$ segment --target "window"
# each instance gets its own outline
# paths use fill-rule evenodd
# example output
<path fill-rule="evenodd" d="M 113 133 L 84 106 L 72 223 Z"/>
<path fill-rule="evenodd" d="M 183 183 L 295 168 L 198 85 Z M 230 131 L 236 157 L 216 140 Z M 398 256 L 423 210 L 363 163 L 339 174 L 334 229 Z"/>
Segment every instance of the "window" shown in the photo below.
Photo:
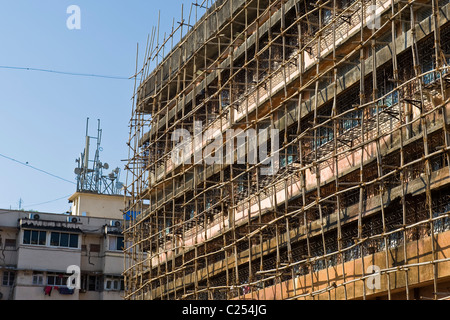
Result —
<path fill-rule="evenodd" d="M 222 108 L 226 108 L 230 103 L 229 94 L 228 90 L 222 90 L 221 93 L 221 106 Z"/>
<path fill-rule="evenodd" d="M 32 284 L 35 285 L 43 285 L 43 277 L 44 279 L 43 273 L 39 272 L 35 272 L 33 273 Z"/>
<path fill-rule="evenodd" d="M 329 23 L 332 19 L 332 11 L 330 9 L 326 9 L 322 11 L 323 25 L 324 23 L 324 25 Z"/>
<path fill-rule="evenodd" d="M 104 289 L 107 291 L 119 291 L 124 289 L 124 284 L 123 279 L 116 277 L 112 277 L 114 278 L 106 278 L 105 280 L 105 284 Z"/>
<path fill-rule="evenodd" d="M 102 279 L 101 276 L 85 274 L 81 274 L 81 292 L 92 291 L 101 291 L 100 284 Z"/>
<path fill-rule="evenodd" d="M 5 271 L 3 272 L 2 285 L 5 286 L 13 286 L 15 278 L 15 272 L 11 271 Z"/>
<path fill-rule="evenodd" d="M 61 233 L 57 232 L 52 232 L 50 238 L 50 245 L 52 246 L 61 247 L 78 248 L 78 234 Z"/>
<path fill-rule="evenodd" d="M 292 145 L 289 145 L 287 148 L 287 157 L 284 151 L 280 152 L 280 167 L 286 167 L 286 165 L 289 165 L 293 163 L 294 161 L 295 150 L 293 149 L 296 148 Z"/>
<path fill-rule="evenodd" d="M 66 286 L 67 284 L 68 276 L 61 274 L 54 274 L 52 275 L 48 275 L 47 278 L 47 285 L 58 286 Z"/>
<path fill-rule="evenodd" d="M 334 136 L 334 132 L 332 128 L 326 127 L 320 127 L 316 129 L 316 139 L 313 149 L 317 148 L 323 145 L 332 140 L 333 140 Z"/>
<path fill-rule="evenodd" d="M 100 245 L 96 244 L 91 244 L 89 245 L 90 249 L 90 252 L 100 252 Z"/>
<path fill-rule="evenodd" d="M 394 249 L 398 247 L 401 243 L 403 235 L 398 232 L 397 232 L 389 235 L 389 247 L 392 249 Z"/>
<path fill-rule="evenodd" d="M 109 241 L 109 250 L 120 251 L 122 251 L 124 247 L 124 237 L 120 236 L 110 236 Z"/>
<path fill-rule="evenodd" d="M 15 248 L 16 246 L 16 239 L 5 239 L 5 248 Z"/>
<path fill-rule="evenodd" d="M 450 220 L 449 216 L 444 218 L 438 219 L 433 222 L 433 229 L 435 233 L 444 232 L 448 230 L 450 230 Z M 446 212 L 450 211 L 450 204 L 446 204 L 441 210 L 435 211 L 433 213 L 433 218 L 446 215 Z"/>
<path fill-rule="evenodd" d="M 88 280 L 87 287 L 88 291 L 100 291 L 100 286 L 101 280 L 100 276 L 90 275 L 88 276 Z"/>
<path fill-rule="evenodd" d="M 44 231 L 30 230 L 24 230 L 23 235 L 23 244 L 40 245 L 44 246 L 45 244 L 46 246 L 46 232 Z"/>
<path fill-rule="evenodd" d="M 342 9 L 344 9 L 350 6 L 354 1 L 355 0 L 339 0 L 338 3 L 338 7 Z"/>
<path fill-rule="evenodd" d="M 362 114 L 361 110 L 356 110 L 358 111 L 354 111 L 346 113 L 343 120 L 342 119 L 340 124 L 341 128 L 341 133 L 345 132 L 346 131 L 359 126 L 360 124 L 360 120 L 362 116 Z"/>

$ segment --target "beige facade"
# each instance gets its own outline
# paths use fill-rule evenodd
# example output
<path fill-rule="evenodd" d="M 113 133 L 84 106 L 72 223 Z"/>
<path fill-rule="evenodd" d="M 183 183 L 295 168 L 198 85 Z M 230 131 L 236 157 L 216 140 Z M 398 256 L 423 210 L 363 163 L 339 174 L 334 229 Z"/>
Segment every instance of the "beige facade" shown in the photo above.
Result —
<path fill-rule="evenodd" d="M 119 195 L 113 195 L 99 194 L 83 192 L 76 192 L 68 199 L 72 204 L 72 210 L 71 214 L 75 216 L 101 217 L 115 219 L 122 219 L 123 214 L 121 210 L 124 206 L 124 200 L 123 196 Z"/>
<path fill-rule="evenodd" d="M 123 297 L 123 251 L 122 221 L 119 209 L 123 202 L 123 197 L 116 196 L 88 195 L 77 193 L 69 199 L 74 202 L 71 215 L 44 213 L 32 213 L 24 211 L 0 210 L 0 296 L 2 300 L 118 300 Z M 74 290 L 67 289 L 67 280 L 70 275 L 79 282 L 73 282 Z M 79 276 L 67 272 L 69 266 L 79 267 Z M 81 212 L 87 212 L 87 216 L 82 216 Z"/>

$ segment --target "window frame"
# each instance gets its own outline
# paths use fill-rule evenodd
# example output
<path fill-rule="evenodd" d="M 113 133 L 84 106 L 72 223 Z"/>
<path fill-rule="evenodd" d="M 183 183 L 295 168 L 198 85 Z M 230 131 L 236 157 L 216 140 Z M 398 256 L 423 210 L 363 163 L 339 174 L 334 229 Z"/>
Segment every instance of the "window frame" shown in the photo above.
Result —
<path fill-rule="evenodd" d="M 66 287 L 67 285 L 67 281 L 69 277 L 68 275 L 62 274 L 48 273 L 46 279 L 46 284 L 47 286 Z M 54 279 L 53 283 L 51 283 L 49 282 L 50 278 L 52 278 Z"/>
<path fill-rule="evenodd" d="M 23 230 L 22 241 L 23 246 L 24 245 L 37 246 L 46 246 L 47 244 L 47 231 L 43 230 L 29 229 L 25 229 Z M 32 243 L 33 235 L 35 233 L 37 233 L 37 243 Z M 29 234 L 28 238 L 26 243 L 25 239 L 26 241 L 26 234 L 29 233 Z M 43 234 L 43 238 L 42 240 L 42 236 Z M 42 241 L 43 239 L 43 243 L 42 245 Z"/>
<path fill-rule="evenodd" d="M 34 272 L 32 278 L 32 284 L 37 286 L 41 286 L 44 285 L 44 274 L 41 272 Z"/>
<path fill-rule="evenodd" d="M 111 251 L 123 251 L 125 247 L 124 238 L 123 236 L 111 235 L 109 237 L 108 250 Z M 121 244 L 122 244 L 122 248 L 118 248 L 119 246 L 119 239 L 122 239 Z"/>
<path fill-rule="evenodd" d="M 62 232 L 56 231 L 51 231 L 50 234 L 49 246 L 52 247 L 59 248 L 76 249 L 80 249 L 79 242 L 79 234 L 75 233 Z M 66 236 L 67 234 L 67 245 L 62 245 L 62 235 Z M 72 246 L 71 247 L 72 242 L 71 239 L 72 237 L 76 237 L 76 247 Z M 54 244 L 55 238 L 52 238 L 57 234 L 58 234 L 57 245 Z"/>
<path fill-rule="evenodd" d="M 5 240 L 4 247 L 6 250 L 13 248 L 14 250 L 17 246 L 17 240 L 12 238 L 6 238 Z"/>
<path fill-rule="evenodd" d="M 101 292 L 102 290 L 102 280 L 103 282 L 102 276 L 98 275 L 95 275 L 89 274 L 85 276 L 85 281 L 84 286 L 85 286 L 84 290 L 86 291 L 93 292 Z"/>
<path fill-rule="evenodd" d="M 109 276 L 111 277 L 105 277 L 104 281 L 104 285 L 103 290 L 106 291 L 123 291 L 124 289 L 124 281 L 122 277 L 113 277 Z M 108 284 L 110 284 L 110 286 L 108 289 Z"/>
<path fill-rule="evenodd" d="M 15 280 L 16 276 L 16 272 L 14 271 L 3 271 L 2 278 L 2 283 L 1 281 L 2 286 L 10 287 L 14 285 Z"/>

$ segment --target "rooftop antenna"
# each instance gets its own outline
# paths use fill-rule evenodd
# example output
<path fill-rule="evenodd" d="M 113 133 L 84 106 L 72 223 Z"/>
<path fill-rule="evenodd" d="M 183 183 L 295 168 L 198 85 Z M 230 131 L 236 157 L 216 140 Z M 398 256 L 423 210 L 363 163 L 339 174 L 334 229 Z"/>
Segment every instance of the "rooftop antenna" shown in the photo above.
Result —
<path fill-rule="evenodd" d="M 108 170 L 109 168 L 109 164 L 100 162 L 100 152 L 103 150 L 101 146 L 102 129 L 100 127 L 100 119 L 98 119 L 97 134 L 96 136 L 89 136 L 89 118 L 87 118 L 86 124 L 85 147 L 79 158 L 76 159 L 77 167 L 73 170 L 77 177 L 77 192 L 88 192 L 100 194 L 118 195 L 122 194 L 123 184 L 119 182 L 120 168 L 117 168 L 107 175 L 103 175 L 103 169 Z M 93 140 L 96 140 L 95 149 L 93 153 L 91 151 L 91 145 Z M 95 156 L 91 159 L 91 154 Z"/>

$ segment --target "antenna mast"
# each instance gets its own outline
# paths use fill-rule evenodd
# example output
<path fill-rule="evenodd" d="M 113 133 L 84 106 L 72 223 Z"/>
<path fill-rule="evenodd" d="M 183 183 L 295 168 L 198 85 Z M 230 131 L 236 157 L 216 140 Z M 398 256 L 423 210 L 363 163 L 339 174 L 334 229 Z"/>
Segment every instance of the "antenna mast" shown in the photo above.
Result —
<path fill-rule="evenodd" d="M 103 169 L 108 170 L 109 166 L 108 163 L 102 163 L 100 160 L 101 143 L 102 131 L 100 127 L 100 119 L 98 119 L 97 136 L 89 136 L 89 118 L 87 118 L 86 125 L 85 144 L 85 148 L 78 159 L 76 161 L 78 165 L 73 172 L 77 175 L 77 192 L 89 192 L 99 194 L 120 195 L 122 192 L 123 184 L 119 182 L 120 172 L 120 168 L 116 168 L 110 173 L 107 176 L 103 175 Z M 91 152 L 91 140 L 96 140 L 96 147 L 95 152 Z M 89 158 L 91 154 L 94 154 L 93 160 Z"/>

